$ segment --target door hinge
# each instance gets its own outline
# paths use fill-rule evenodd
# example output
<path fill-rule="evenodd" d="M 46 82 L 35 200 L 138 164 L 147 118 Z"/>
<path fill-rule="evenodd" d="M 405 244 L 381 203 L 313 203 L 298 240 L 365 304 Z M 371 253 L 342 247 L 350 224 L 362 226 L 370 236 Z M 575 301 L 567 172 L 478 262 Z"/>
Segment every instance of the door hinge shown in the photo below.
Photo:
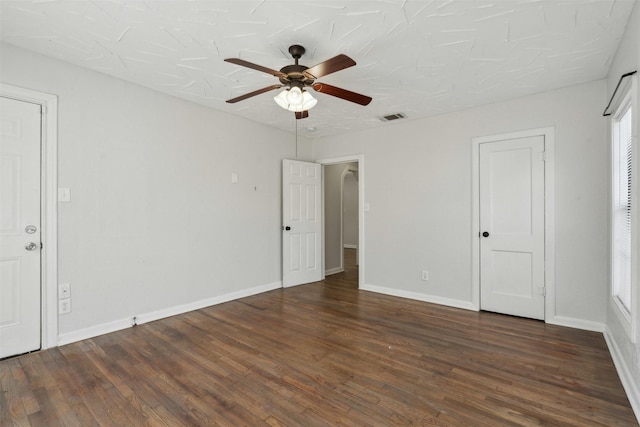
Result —
<path fill-rule="evenodd" d="M 43 242 L 41 242 L 40 247 L 41 251 L 43 248 Z"/>

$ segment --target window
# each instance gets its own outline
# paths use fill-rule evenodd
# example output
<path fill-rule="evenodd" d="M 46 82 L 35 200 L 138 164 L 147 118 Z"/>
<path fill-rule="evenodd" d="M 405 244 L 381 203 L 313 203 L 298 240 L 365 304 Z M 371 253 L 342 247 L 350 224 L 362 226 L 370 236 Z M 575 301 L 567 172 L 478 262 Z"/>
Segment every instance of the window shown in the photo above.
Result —
<path fill-rule="evenodd" d="M 613 274 L 612 295 L 629 317 L 631 313 L 631 231 L 632 187 L 631 183 L 632 175 L 632 108 L 628 99 L 619 109 L 613 120 L 613 230 L 612 272 Z"/>

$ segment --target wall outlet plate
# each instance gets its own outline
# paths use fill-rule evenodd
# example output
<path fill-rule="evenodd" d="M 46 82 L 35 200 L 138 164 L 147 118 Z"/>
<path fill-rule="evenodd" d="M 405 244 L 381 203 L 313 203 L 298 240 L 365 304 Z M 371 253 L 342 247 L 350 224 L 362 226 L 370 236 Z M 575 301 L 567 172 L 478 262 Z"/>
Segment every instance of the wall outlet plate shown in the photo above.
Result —
<path fill-rule="evenodd" d="M 429 272 L 425 270 L 422 271 L 421 279 L 424 281 L 428 281 L 429 279 Z"/>
<path fill-rule="evenodd" d="M 63 299 L 70 298 L 70 284 L 68 283 L 60 283 L 58 287 L 58 300 Z"/>
<path fill-rule="evenodd" d="M 69 202 L 71 201 L 70 192 L 70 188 L 58 188 L 58 202 Z"/>
<path fill-rule="evenodd" d="M 58 313 L 59 315 L 71 313 L 71 301 L 70 297 L 65 299 L 60 299 L 59 302 Z"/>

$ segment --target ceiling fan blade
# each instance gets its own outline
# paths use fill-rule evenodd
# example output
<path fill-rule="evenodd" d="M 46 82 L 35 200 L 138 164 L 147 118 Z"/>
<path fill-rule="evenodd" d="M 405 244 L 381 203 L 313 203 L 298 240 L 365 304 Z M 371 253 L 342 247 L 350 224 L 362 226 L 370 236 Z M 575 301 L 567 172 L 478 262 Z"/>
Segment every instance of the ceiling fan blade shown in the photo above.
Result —
<path fill-rule="evenodd" d="M 372 100 L 372 98 L 367 96 L 350 91 L 330 85 L 322 83 L 316 83 L 312 85 L 315 91 L 330 95 L 349 101 L 365 106 L 369 104 Z"/>
<path fill-rule="evenodd" d="M 294 112 L 296 119 L 303 119 L 309 117 L 309 113 L 308 110 L 304 110 L 306 111 L 298 112 Z"/>
<path fill-rule="evenodd" d="M 223 60 L 224 61 L 256 70 L 270 74 L 277 77 L 286 77 L 286 74 L 281 72 L 249 62 L 238 58 L 228 58 Z"/>
<path fill-rule="evenodd" d="M 352 66 L 356 65 L 356 62 L 349 57 L 343 54 L 341 54 L 334 57 L 314 66 L 307 69 L 303 72 L 304 75 L 310 78 L 316 79 Z"/>
<path fill-rule="evenodd" d="M 230 103 L 235 103 L 246 99 L 275 89 L 281 88 L 284 85 L 278 84 L 276 84 L 245 94 L 235 98 L 230 99 L 225 102 Z"/>

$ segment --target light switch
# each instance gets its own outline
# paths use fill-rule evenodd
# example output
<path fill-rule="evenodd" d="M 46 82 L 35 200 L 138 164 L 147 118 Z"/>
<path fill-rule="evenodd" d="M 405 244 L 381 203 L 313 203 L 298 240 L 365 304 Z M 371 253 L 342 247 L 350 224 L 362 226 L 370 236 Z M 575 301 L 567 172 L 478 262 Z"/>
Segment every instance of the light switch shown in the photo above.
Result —
<path fill-rule="evenodd" d="M 58 188 L 58 202 L 70 202 L 70 188 Z"/>
<path fill-rule="evenodd" d="M 59 299 L 63 299 L 70 298 L 70 284 L 68 283 L 60 283 L 58 289 L 58 297 Z"/>
<path fill-rule="evenodd" d="M 238 182 L 238 173 L 236 172 L 232 172 L 231 176 L 231 180 L 232 184 L 237 184 Z"/>

